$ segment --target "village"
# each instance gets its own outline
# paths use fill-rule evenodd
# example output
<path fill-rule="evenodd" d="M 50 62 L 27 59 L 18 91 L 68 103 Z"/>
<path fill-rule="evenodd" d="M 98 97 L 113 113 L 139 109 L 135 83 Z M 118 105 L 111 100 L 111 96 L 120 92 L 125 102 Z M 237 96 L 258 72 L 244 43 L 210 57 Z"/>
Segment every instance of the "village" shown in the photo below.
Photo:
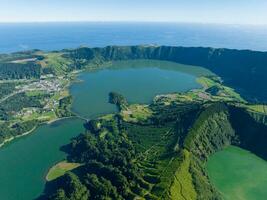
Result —
<path fill-rule="evenodd" d="M 34 91 L 36 90 L 41 91 L 45 91 L 49 93 L 52 92 L 59 92 L 62 87 L 62 82 L 58 79 L 39 79 L 41 80 L 31 82 L 28 84 L 20 86 L 17 87 L 18 90 L 25 91 Z"/>

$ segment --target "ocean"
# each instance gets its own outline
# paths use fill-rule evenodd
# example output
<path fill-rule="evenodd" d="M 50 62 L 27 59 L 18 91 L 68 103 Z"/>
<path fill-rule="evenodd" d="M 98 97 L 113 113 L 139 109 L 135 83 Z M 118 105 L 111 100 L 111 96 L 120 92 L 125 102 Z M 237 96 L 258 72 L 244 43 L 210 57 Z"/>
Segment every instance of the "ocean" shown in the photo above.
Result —
<path fill-rule="evenodd" d="M 237 49 L 247 49 L 263 51 L 267 51 L 267 26 L 231 25 L 201 24 L 171 23 L 133 23 L 81 22 L 71 23 L 4 23 L 0 24 L 0 53 L 7 53 L 35 49 L 40 49 L 45 51 L 54 50 L 60 50 L 66 48 L 76 48 L 80 46 L 99 47 L 110 45 L 162 45 L 200 47 L 228 48 Z"/>

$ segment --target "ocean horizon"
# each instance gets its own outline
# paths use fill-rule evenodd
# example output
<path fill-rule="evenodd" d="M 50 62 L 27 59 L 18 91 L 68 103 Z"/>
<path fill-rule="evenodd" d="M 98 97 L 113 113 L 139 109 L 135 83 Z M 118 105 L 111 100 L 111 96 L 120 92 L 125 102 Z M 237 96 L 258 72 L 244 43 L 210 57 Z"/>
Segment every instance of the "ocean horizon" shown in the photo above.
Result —
<path fill-rule="evenodd" d="M 173 46 L 196 47 L 231 48 L 232 49 L 247 49 L 261 51 L 267 51 L 267 26 L 232 25 L 210 24 L 176 23 L 136 22 L 47 22 L 43 23 L 0 23 L 0 53 L 7 53 L 37 49 L 48 51 L 75 48 L 82 46 L 95 47 L 102 47 L 110 45 L 166 45 Z"/>

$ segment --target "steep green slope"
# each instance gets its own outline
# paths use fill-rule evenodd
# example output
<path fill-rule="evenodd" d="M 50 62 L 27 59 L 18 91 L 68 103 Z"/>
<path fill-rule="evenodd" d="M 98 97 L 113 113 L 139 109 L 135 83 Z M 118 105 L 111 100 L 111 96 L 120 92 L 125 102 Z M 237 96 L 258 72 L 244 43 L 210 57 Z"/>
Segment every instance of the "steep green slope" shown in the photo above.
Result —
<path fill-rule="evenodd" d="M 263 158 L 263 159 L 267 159 L 267 151 L 266 147 L 267 141 L 267 127 L 265 121 L 259 121 L 256 119 L 262 117 L 262 114 L 255 114 L 257 113 L 252 114 L 241 108 L 235 107 L 231 107 L 230 110 L 231 115 L 230 120 L 233 128 L 235 129 L 237 137 L 238 140 L 234 143 L 242 148 L 246 149 Z M 266 114 L 265 117 L 266 119 Z"/>
<path fill-rule="evenodd" d="M 205 167 L 205 163 L 211 154 L 231 144 L 239 146 L 252 152 L 267 160 L 267 152 L 265 148 L 267 141 L 266 111 L 264 105 L 252 105 L 243 100 L 233 89 L 223 86 L 219 77 L 213 77 L 202 77 L 198 80 L 203 84 L 204 88 L 181 94 L 161 95 L 157 97 L 151 105 L 129 105 L 124 97 L 114 91 L 110 95 L 110 102 L 115 104 L 121 109 L 118 114 L 105 116 L 85 124 L 87 131 L 72 140 L 70 144 L 63 148 L 68 155 L 67 162 L 81 164 L 77 168 L 48 183 L 44 195 L 40 198 L 61 200 L 88 199 L 198 199 L 204 200 L 222 198 L 210 182 Z M 38 78 L 42 75 L 51 73 L 57 77 L 65 75 L 74 70 L 87 69 L 98 69 L 109 62 L 118 60 L 139 59 L 149 59 L 164 60 L 206 67 L 221 77 L 225 84 L 229 85 L 238 90 L 247 99 L 266 101 L 267 97 L 266 80 L 265 75 L 266 73 L 267 53 L 248 51 L 240 51 L 223 49 L 143 46 L 121 47 L 114 46 L 103 48 L 81 48 L 45 54 L 37 52 L 44 56 L 34 61 L 20 61 L 1 58 L 0 71 L 1 79 L 24 78 Z M 59 105 L 63 110 L 56 113 L 60 116 L 70 116 L 69 107 L 72 98 L 68 97 L 62 99 Z M 23 131 L 27 130 L 32 123 L 16 127 Z M 15 66 L 11 74 L 6 64 L 10 66 Z M 3 127 L 1 131 L 6 132 L 7 128 Z M 33 70 L 32 66 L 39 66 Z"/>
<path fill-rule="evenodd" d="M 202 160 L 207 160 L 208 156 L 213 153 L 221 149 L 225 146 L 230 144 L 233 139 L 235 135 L 235 131 L 233 129 L 229 120 L 229 113 L 228 109 L 226 105 L 222 103 L 217 103 L 207 107 L 200 115 L 194 124 L 194 125 L 190 130 L 185 140 L 184 144 L 185 148 L 192 152 L 195 156 Z"/>
<path fill-rule="evenodd" d="M 41 66 L 36 62 L 43 59 L 43 56 L 34 54 L 38 51 L 25 51 L 27 52 L 22 52 L 10 54 L 4 54 L 0 55 L 0 80 L 7 79 L 25 79 L 36 78 L 40 78 L 41 74 Z"/>
<path fill-rule="evenodd" d="M 165 46 L 161 46 L 157 47 L 153 46 L 128 46 L 126 47 L 110 46 L 103 48 L 91 48 L 93 49 L 84 48 L 76 49 L 67 53 L 66 56 L 75 60 L 76 63 L 83 64 L 85 65 L 91 62 L 99 64 L 99 63 L 117 60 L 138 59 L 148 59 L 165 60 L 185 64 L 200 66 L 207 68 L 222 78 L 226 84 L 238 90 L 246 99 L 255 100 L 266 101 L 267 97 L 267 90 L 265 86 L 267 83 L 265 76 L 267 69 L 267 52 L 260 52 L 245 50 L 218 49 L 208 48 L 171 47 Z"/>
<path fill-rule="evenodd" d="M 207 174 L 205 172 L 205 162 L 211 154 L 231 144 L 235 145 L 248 150 L 261 157 L 266 160 L 266 148 L 267 138 L 266 140 L 267 127 L 264 123 L 257 121 L 257 115 L 263 115 L 254 113 L 252 114 L 243 108 L 231 105 L 219 104 L 214 104 L 202 112 L 191 129 L 185 141 L 185 147 L 192 153 L 194 158 L 192 161 L 201 173 L 195 173 L 192 169 L 193 177 L 196 177 L 195 188 L 200 191 L 206 191 L 205 187 L 210 185 Z"/>
<path fill-rule="evenodd" d="M 216 103 L 206 106 L 208 107 L 203 109 L 199 116 L 190 129 L 184 141 L 184 146 L 191 155 L 190 164 L 190 172 L 192 176 L 193 180 L 194 187 L 197 193 L 197 199 L 220 199 L 219 195 L 209 181 L 208 176 L 205 169 L 205 163 L 210 155 L 215 152 L 230 144 L 235 133 L 229 121 L 229 112 L 226 104 L 220 103 Z"/>
<path fill-rule="evenodd" d="M 69 162 L 83 163 L 83 166 L 77 168 L 70 173 L 74 173 L 78 178 L 80 183 L 88 189 L 91 199 L 133 199 L 137 198 L 142 199 L 175 199 L 181 197 L 185 199 L 215 199 L 219 197 L 212 186 L 211 186 L 205 173 L 201 161 L 196 160 L 194 153 L 184 149 L 183 144 L 184 139 L 188 134 L 189 129 L 194 123 L 202 109 L 202 105 L 193 103 L 189 104 L 186 103 L 182 104 L 175 104 L 164 106 L 160 104 L 153 104 L 150 108 L 155 112 L 145 124 L 134 123 L 130 123 L 124 120 L 123 115 L 116 115 L 111 118 L 101 118 L 97 120 L 90 121 L 86 126 L 88 130 L 86 134 L 75 138 L 69 146 L 65 147 L 68 157 Z M 44 198 L 57 199 L 76 199 L 72 197 L 79 195 L 76 189 L 66 189 L 66 182 L 62 181 L 69 175 L 66 175 L 49 183 Z M 101 183 L 92 182 L 92 176 Z M 107 187 L 112 191 L 104 191 L 102 187 Z M 112 176 L 108 173 L 118 173 L 118 176 Z M 103 185 L 108 181 L 110 185 Z M 99 184 L 104 186 L 95 187 Z M 87 194 L 82 198 L 87 198 Z"/>
<path fill-rule="evenodd" d="M 34 78 L 38 77 L 42 74 L 54 73 L 58 75 L 72 71 L 87 68 L 98 68 L 102 64 L 110 61 L 136 59 L 150 59 L 171 61 L 179 63 L 204 67 L 210 70 L 222 78 L 226 85 L 231 86 L 249 100 L 260 101 L 267 101 L 267 90 L 265 86 L 267 82 L 265 75 L 267 72 L 267 52 L 261 52 L 245 50 L 217 49 L 212 48 L 190 47 L 151 46 L 110 46 L 103 48 L 88 48 L 84 47 L 72 50 L 63 50 L 59 52 L 43 53 L 38 51 L 26 52 L 25 54 L 1 55 L 0 64 L 0 79 L 13 78 Z M 17 63 L 17 58 L 36 58 L 35 62 Z M 43 69 L 40 72 L 40 63 Z M 58 66 L 55 68 L 50 66 Z M 14 63 L 14 58 L 16 63 Z"/>
<path fill-rule="evenodd" d="M 199 102 L 175 101 L 171 103 L 164 104 L 160 101 L 155 101 L 145 109 L 151 110 L 145 121 L 134 121 L 124 114 L 124 110 L 135 109 L 130 105 L 122 108 L 121 113 L 111 116 L 104 117 L 88 122 L 86 126 L 88 131 L 73 140 L 70 145 L 64 148 L 68 155 L 68 162 L 82 163 L 82 165 L 61 177 L 48 183 L 46 191 L 41 198 L 48 199 L 110 199 L 164 199 L 168 200 L 177 199 L 192 199 L 207 200 L 222 198 L 211 183 L 204 167 L 209 156 L 215 152 L 231 144 L 247 149 L 266 159 L 266 152 L 264 146 L 267 142 L 265 138 L 267 126 L 257 121 L 254 112 L 253 116 L 245 109 L 231 103 L 211 102 L 203 103 Z M 69 178 L 73 184 L 67 184 Z"/>

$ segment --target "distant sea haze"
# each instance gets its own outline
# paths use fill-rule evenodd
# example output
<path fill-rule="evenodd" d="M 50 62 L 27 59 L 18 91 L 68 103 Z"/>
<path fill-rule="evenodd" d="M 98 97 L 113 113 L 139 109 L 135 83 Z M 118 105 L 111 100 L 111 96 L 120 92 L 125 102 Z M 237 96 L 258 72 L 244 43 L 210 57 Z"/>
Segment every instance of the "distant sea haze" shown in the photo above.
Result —
<path fill-rule="evenodd" d="M 89 22 L 77 22 L 75 23 L 24 23 L 0 24 L 0 53 L 7 53 L 32 49 L 51 50 L 60 50 L 66 48 L 76 48 L 80 46 L 99 47 L 110 45 L 162 45 L 200 47 L 198 46 L 207 47 L 241 49 L 247 49 L 263 51 L 267 51 L 267 26 L 229 25 L 186 24 L 178 23 L 107 23 L 101 22 L 97 23 Z"/>

